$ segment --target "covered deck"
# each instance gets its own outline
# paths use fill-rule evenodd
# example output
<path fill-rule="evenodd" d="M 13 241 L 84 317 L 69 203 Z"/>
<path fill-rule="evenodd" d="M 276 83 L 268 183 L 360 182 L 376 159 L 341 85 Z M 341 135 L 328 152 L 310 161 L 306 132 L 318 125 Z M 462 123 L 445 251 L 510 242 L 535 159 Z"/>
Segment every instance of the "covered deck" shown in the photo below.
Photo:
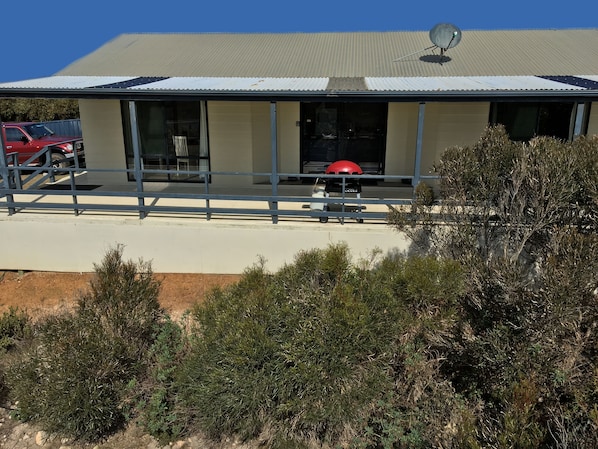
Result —
<path fill-rule="evenodd" d="M 3 166 L 0 193 L 0 225 L 3 230 L 3 250 L 0 254 L 0 269 L 75 272 L 91 272 L 110 246 L 123 245 L 125 257 L 151 261 L 155 273 L 240 273 L 262 260 L 267 269 L 275 270 L 291 262 L 299 252 L 312 248 L 322 248 L 335 243 L 347 243 L 355 260 L 370 259 L 375 249 L 385 253 L 408 251 L 408 243 L 405 237 L 386 223 L 388 205 L 409 205 L 414 189 L 400 180 L 385 176 L 363 175 L 360 198 L 350 194 L 326 197 L 313 197 L 314 185 L 325 175 L 278 174 L 278 183 L 257 182 L 248 187 L 226 187 L 205 183 L 173 183 L 139 182 L 95 184 L 93 176 L 106 170 L 75 168 L 55 170 L 48 166 L 29 174 L 21 167 Z M 269 173 L 189 172 L 215 182 L 220 177 L 250 176 L 260 179 L 271 177 Z M 315 209 L 313 203 L 330 205 L 330 210 Z M 344 176 L 331 175 L 342 183 Z"/>

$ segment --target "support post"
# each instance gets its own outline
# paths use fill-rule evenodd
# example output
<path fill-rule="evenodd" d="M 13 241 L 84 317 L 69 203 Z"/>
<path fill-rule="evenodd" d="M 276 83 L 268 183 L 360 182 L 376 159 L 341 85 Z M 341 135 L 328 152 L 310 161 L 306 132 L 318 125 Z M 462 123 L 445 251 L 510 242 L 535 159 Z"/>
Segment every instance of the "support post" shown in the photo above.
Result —
<path fill-rule="evenodd" d="M 134 159 L 134 176 L 135 176 L 139 210 L 139 216 L 141 220 L 147 215 L 144 209 L 145 203 L 143 193 L 143 173 L 141 167 L 141 154 L 139 142 L 139 136 L 137 118 L 135 101 L 129 101 L 129 110 L 131 134 Z"/>
<path fill-rule="evenodd" d="M 573 140 L 581 135 L 583 131 L 583 126 L 585 119 L 585 103 L 576 103 L 576 108 L 574 122 L 574 127 L 572 139 Z"/>
<path fill-rule="evenodd" d="M 270 204 L 270 208 L 272 212 L 272 221 L 275 225 L 278 221 L 278 203 L 277 199 L 279 178 L 278 173 L 277 140 L 277 115 L 276 102 L 270 102 L 270 116 L 271 138 L 271 184 L 272 190 L 271 194 L 273 198 Z"/>
<path fill-rule="evenodd" d="M 412 186 L 414 189 L 418 185 L 420 181 L 421 171 L 421 159 L 422 155 L 423 133 L 424 124 L 425 108 L 425 102 L 419 103 L 418 118 L 417 136 L 416 145 L 415 162 L 414 167 L 414 175 L 412 179 Z M 414 192 L 415 195 L 415 189 Z"/>

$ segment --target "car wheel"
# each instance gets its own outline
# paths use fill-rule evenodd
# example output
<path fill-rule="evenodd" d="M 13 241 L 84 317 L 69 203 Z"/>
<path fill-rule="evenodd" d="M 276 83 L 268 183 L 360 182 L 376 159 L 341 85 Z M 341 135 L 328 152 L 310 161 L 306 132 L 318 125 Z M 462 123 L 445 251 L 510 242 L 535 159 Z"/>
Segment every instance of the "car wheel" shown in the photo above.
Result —
<path fill-rule="evenodd" d="M 52 153 L 51 156 L 51 166 L 54 168 L 67 168 L 68 164 L 67 160 L 65 156 L 59 153 Z"/>

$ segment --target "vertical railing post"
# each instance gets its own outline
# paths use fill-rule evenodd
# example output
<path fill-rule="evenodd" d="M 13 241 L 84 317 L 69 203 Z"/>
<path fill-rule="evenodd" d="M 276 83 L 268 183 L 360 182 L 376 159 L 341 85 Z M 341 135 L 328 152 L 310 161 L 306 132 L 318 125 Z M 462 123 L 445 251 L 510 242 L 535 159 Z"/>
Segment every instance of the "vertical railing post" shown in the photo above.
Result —
<path fill-rule="evenodd" d="M 129 110 L 131 134 L 134 160 L 134 174 L 136 182 L 136 188 L 139 210 L 139 216 L 141 220 L 147 215 L 144 209 L 145 203 L 143 193 L 143 171 L 141 167 L 141 154 L 139 140 L 138 124 L 137 121 L 136 106 L 134 101 L 129 101 Z"/>
<path fill-rule="evenodd" d="M 12 186 L 17 190 L 21 190 L 23 187 L 22 175 L 21 177 L 22 172 L 20 169 L 18 159 L 18 153 L 12 153 L 10 162 L 14 168 L 12 174 L 11 174 L 9 170 L 9 178 Z M 6 159 L 8 162 L 8 155 Z"/>
<path fill-rule="evenodd" d="M 270 114 L 271 136 L 271 179 L 272 195 L 273 199 L 270 203 L 270 208 L 272 212 L 272 221 L 275 225 L 278 221 L 278 203 L 277 199 L 278 195 L 278 184 L 279 180 L 278 171 L 277 144 L 277 117 L 276 102 L 270 102 Z"/>
<path fill-rule="evenodd" d="M 70 187 L 73 192 L 72 197 L 74 208 L 75 217 L 79 215 L 79 208 L 77 207 L 78 203 L 78 198 L 76 192 L 75 171 L 71 170 L 69 170 L 69 175 Z"/>
<path fill-rule="evenodd" d="M 206 201 L 205 199 L 206 205 L 206 220 L 210 221 L 211 217 L 210 207 L 209 190 L 209 175 L 207 172 L 204 176 L 204 187 L 205 187 L 204 191 L 206 195 Z"/>
<path fill-rule="evenodd" d="M 341 198 L 342 196 L 341 214 L 340 223 L 343 224 L 345 223 L 345 215 L 346 207 L 345 209 L 346 195 L 346 187 L 347 189 L 346 181 L 346 177 L 343 173 L 343 175 L 341 183 Z"/>

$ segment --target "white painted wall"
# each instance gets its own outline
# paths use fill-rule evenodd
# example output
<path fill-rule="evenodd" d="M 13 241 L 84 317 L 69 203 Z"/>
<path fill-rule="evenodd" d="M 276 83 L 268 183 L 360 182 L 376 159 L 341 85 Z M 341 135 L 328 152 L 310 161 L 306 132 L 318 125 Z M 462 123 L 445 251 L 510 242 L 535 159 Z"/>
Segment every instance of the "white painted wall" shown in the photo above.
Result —
<path fill-rule="evenodd" d="M 594 135 L 598 136 L 598 103 L 592 103 L 590 107 L 590 111 L 587 136 L 592 136 Z"/>
<path fill-rule="evenodd" d="M 241 172 L 251 172 L 253 165 L 253 143 L 252 106 L 251 102 L 231 102 L 216 101 L 208 103 L 208 118 L 211 171 Z M 213 185 L 229 185 L 236 186 L 253 184 L 252 176 L 225 176 L 213 175 L 212 180 Z"/>
<path fill-rule="evenodd" d="M 333 221 L 321 225 L 317 220 L 302 223 L 284 222 L 272 224 L 265 220 L 255 222 L 238 220 L 150 217 L 141 220 L 134 217 L 77 217 L 55 214 L 22 214 L 11 216 L 0 216 L 2 235 L 27 235 L 27 249 L 24 251 L 22 239 L 4 239 L 0 256 L 0 270 L 23 270 L 77 272 L 92 272 L 94 263 L 100 263 L 108 248 L 124 245 L 124 258 L 129 259 L 150 261 L 156 273 L 206 273 L 239 274 L 263 257 L 266 261 L 267 269 L 274 271 L 293 261 L 299 251 L 314 248 L 323 248 L 332 243 L 347 243 L 355 260 L 367 258 L 375 248 L 385 253 L 403 252 L 409 248 L 405 236 L 382 223 L 364 223 L 348 222 L 343 225 Z"/>
<path fill-rule="evenodd" d="M 81 99 L 79 103 L 82 131 L 84 141 L 87 166 L 99 169 L 125 169 L 126 165 L 120 101 L 116 100 L 89 100 Z M 122 183 L 127 182 L 125 173 L 89 173 L 88 182 L 93 184 Z"/>
<path fill-rule="evenodd" d="M 388 107 L 388 118 L 385 169 L 385 174 L 401 176 L 412 177 L 414 172 L 417 133 L 418 115 L 418 103 L 390 103 Z"/>
<path fill-rule="evenodd" d="M 251 124 L 251 144 L 253 163 L 249 170 L 258 173 L 267 173 L 271 172 L 272 162 L 270 114 L 270 102 L 251 102 L 251 114 L 250 118 Z M 256 183 L 262 183 L 271 181 L 268 176 L 256 176 L 252 181 Z"/>
<path fill-rule="evenodd" d="M 472 102 L 470 103 L 426 103 L 425 110 L 422 158 L 421 165 L 421 175 L 427 175 L 447 147 L 460 146 L 471 145 L 478 141 L 488 124 L 490 103 L 481 102 Z"/>
<path fill-rule="evenodd" d="M 300 102 L 279 102 L 277 105 L 277 135 L 279 168 L 279 172 L 284 173 L 300 173 L 301 169 L 300 154 L 300 128 L 297 124 L 300 120 Z"/>

